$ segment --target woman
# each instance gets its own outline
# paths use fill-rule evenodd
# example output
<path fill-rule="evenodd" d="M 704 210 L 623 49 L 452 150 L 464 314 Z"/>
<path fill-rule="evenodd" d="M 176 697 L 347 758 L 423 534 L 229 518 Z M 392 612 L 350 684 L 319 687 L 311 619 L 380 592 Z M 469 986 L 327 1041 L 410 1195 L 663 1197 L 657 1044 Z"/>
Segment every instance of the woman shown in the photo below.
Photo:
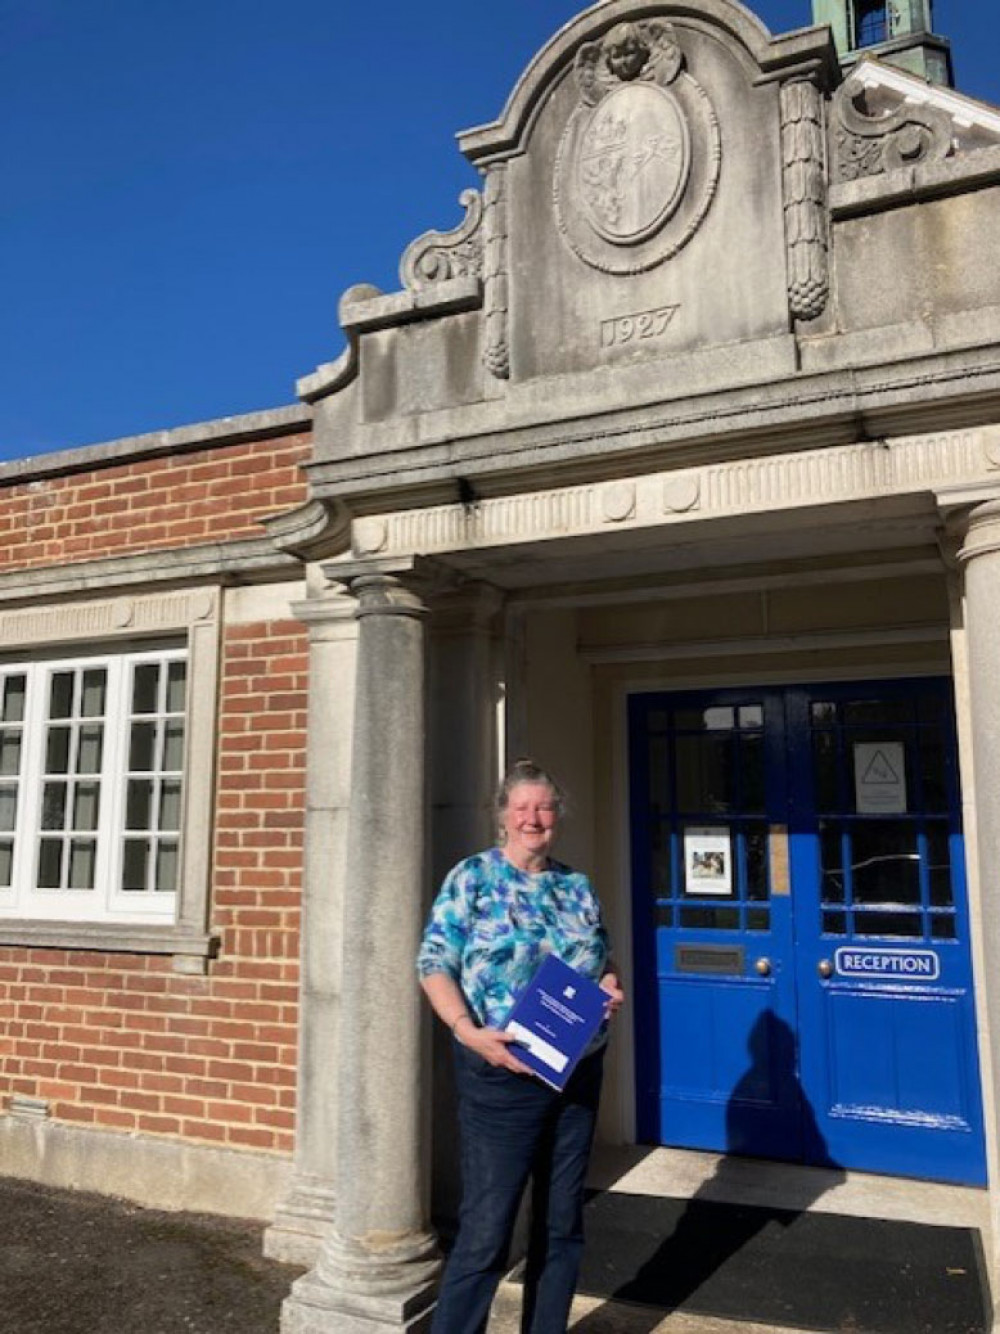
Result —
<path fill-rule="evenodd" d="M 519 760 L 507 774 L 497 797 L 501 845 L 464 860 L 449 873 L 433 906 L 418 957 L 421 984 L 435 1012 L 454 1036 L 463 1191 L 457 1238 L 443 1276 L 431 1334 L 483 1334 L 496 1289 L 505 1269 L 519 1202 L 529 1176 L 533 1177 L 532 1224 L 525 1272 L 523 1334 L 565 1334 L 582 1251 L 583 1192 L 600 1091 L 606 1032 L 602 1032 L 578 1064 L 562 1094 L 536 1079 L 518 1059 L 512 1036 L 501 1029 L 516 997 L 532 977 L 545 954 L 553 952 L 608 992 L 609 1014 L 625 1000 L 610 960 L 599 905 L 587 878 L 550 857 L 563 807 L 562 793 L 552 778 L 530 760 Z"/>

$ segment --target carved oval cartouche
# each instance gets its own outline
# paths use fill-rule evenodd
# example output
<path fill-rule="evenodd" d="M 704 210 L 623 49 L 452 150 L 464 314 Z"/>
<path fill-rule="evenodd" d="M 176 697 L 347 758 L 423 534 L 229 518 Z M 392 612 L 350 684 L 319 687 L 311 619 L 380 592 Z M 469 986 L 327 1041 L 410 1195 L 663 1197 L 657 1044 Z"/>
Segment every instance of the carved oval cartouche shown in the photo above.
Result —
<path fill-rule="evenodd" d="M 676 208 L 688 179 L 690 167 L 690 144 L 686 121 L 671 92 L 654 84 L 637 82 L 622 85 L 605 97 L 592 113 L 579 141 L 575 171 L 577 197 L 592 227 L 604 239 L 615 245 L 632 245 L 654 234 Z"/>

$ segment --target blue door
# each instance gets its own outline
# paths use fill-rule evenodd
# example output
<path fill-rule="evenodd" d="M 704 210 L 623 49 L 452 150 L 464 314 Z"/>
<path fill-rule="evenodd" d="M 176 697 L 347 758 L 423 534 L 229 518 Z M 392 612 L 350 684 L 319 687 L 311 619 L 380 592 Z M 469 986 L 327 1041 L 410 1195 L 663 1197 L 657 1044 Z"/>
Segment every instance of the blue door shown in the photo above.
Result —
<path fill-rule="evenodd" d="M 967 1183 L 984 1182 L 985 1170 L 953 715 L 948 681 L 917 681 L 634 696 L 629 703 L 639 1139 L 650 1142 Z"/>

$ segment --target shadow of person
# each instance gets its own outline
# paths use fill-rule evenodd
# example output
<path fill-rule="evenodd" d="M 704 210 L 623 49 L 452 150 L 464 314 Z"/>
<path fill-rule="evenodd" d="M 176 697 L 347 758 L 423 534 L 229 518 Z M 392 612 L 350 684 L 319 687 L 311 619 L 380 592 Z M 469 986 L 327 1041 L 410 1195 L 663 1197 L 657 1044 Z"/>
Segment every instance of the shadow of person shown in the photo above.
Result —
<path fill-rule="evenodd" d="M 614 1284 L 599 1295 L 633 1305 L 627 1320 L 628 1334 L 647 1334 L 670 1312 L 689 1304 L 692 1313 L 747 1319 L 774 1317 L 774 1276 L 752 1265 L 753 1280 L 721 1281 L 727 1263 L 767 1228 L 786 1229 L 822 1195 L 844 1180 L 844 1172 L 830 1156 L 797 1074 L 795 1035 L 787 1024 L 768 1008 L 757 1017 L 748 1039 L 750 1063 L 729 1094 L 726 1109 L 726 1155 L 713 1173 L 687 1202 L 608 1191 L 594 1197 L 588 1206 L 589 1245 L 600 1248 L 610 1226 L 620 1239 L 627 1232 L 629 1240 L 615 1242 Z M 573 1334 L 607 1334 L 610 1315 L 599 1306 L 572 1325 Z M 783 1159 L 809 1163 L 812 1170 L 749 1161 L 752 1157 L 772 1152 Z M 756 1311 L 756 1286 L 766 1310 Z M 657 1224 L 665 1231 L 658 1242 L 654 1236 Z M 588 1287 L 586 1265 L 581 1290 Z"/>

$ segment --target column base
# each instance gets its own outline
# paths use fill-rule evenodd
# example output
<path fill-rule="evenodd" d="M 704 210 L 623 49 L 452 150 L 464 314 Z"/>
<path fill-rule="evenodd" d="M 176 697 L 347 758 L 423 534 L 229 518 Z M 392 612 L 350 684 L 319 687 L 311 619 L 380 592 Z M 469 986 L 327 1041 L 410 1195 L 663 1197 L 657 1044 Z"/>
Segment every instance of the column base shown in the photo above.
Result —
<path fill-rule="evenodd" d="M 318 1260 L 323 1241 L 333 1224 L 335 1204 L 335 1189 L 318 1179 L 303 1175 L 294 1177 L 287 1198 L 276 1208 L 274 1221 L 264 1232 L 263 1254 L 270 1259 L 311 1268 Z"/>
<path fill-rule="evenodd" d="M 366 1244 L 331 1231 L 324 1241 L 315 1269 L 296 1281 L 282 1307 L 281 1334 L 419 1334 L 429 1328 L 441 1263 L 434 1235 L 424 1232 L 382 1237 L 379 1245 Z"/>
<path fill-rule="evenodd" d="M 425 1334 L 429 1330 L 436 1296 L 436 1281 L 426 1282 L 406 1294 L 366 1294 L 335 1289 L 311 1273 L 295 1282 L 281 1309 L 280 1334 Z"/>

